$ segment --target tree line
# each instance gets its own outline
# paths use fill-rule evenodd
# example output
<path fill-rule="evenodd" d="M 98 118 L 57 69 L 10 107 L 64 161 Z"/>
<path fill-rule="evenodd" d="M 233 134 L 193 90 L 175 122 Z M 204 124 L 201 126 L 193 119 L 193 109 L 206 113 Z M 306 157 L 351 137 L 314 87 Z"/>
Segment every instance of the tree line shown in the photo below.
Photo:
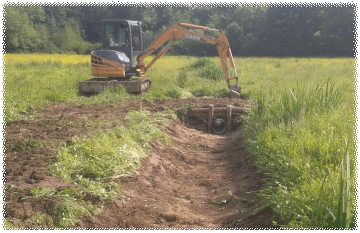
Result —
<path fill-rule="evenodd" d="M 211 7 L 199 6 L 143 6 L 139 5 L 119 6 L 22 6 L 9 5 L 4 6 L 4 30 L 5 52 L 13 53 L 26 52 L 88 54 L 93 50 L 101 49 L 101 19 L 110 19 L 115 18 L 142 21 L 146 48 L 167 28 L 179 22 L 195 24 L 223 30 L 228 38 L 234 56 L 273 56 L 277 57 L 290 56 L 300 57 L 313 56 L 324 56 L 328 57 L 339 56 L 353 57 L 355 45 L 355 5 L 348 4 L 335 6 L 290 6 L 286 7 L 262 6 L 215 6 Z M 213 46 L 192 41 L 178 40 L 168 52 L 175 55 L 208 56 L 217 56 L 217 50 Z M 216 32 L 199 32 L 206 35 L 216 37 Z"/>

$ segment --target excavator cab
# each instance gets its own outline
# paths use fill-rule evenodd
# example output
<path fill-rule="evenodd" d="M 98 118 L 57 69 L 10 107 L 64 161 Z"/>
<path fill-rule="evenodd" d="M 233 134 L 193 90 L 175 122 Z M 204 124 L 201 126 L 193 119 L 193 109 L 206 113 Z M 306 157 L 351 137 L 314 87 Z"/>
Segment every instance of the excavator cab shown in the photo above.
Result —
<path fill-rule="evenodd" d="M 126 53 L 129 57 L 131 61 L 132 65 L 136 66 L 136 57 L 143 52 L 144 48 L 143 41 L 143 35 L 140 21 L 135 21 L 115 19 L 106 19 L 102 21 L 102 26 L 103 30 L 102 35 L 102 50 L 114 50 Z"/>
<path fill-rule="evenodd" d="M 106 77 L 114 79 L 128 79 L 132 76 L 136 76 L 136 66 L 137 62 L 136 58 L 143 53 L 144 48 L 143 41 L 143 35 L 140 21 L 135 21 L 120 19 L 105 19 L 101 21 L 102 25 L 102 50 L 94 51 L 93 50 L 91 58 L 92 64 L 92 75 L 99 77 Z"/>
<path fill-rule="evenodd" d="M 139 71 L 137 71 L 137 57 L 144 52 L 143 34 L 140 21 L 134 21 L 122 19 L 105 19 L 101 21 L 102 25 L 102 50 L 92 51 L 91 54 L 91 69 L 92 75 L 96 77 L 89 80 L 79 82 L 79 91 L 81 94 L 88 95 L 97 94 L 102 92 L 106 89 L 113 89 L 121 85 L 130 93 L 141 93 L 147 90 L 151 84 L 151 79 L 141 78 L 131 78 L 134 76 L 138 76 Z"/>

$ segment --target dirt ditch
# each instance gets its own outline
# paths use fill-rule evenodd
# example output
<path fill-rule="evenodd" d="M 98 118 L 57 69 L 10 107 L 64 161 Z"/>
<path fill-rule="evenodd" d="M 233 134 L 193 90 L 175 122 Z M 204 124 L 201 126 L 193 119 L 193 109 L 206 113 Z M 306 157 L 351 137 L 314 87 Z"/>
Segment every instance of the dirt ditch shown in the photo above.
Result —
<path fill-rule="evenodd" d="M 105 204 L 101 214 L 90 217 L 85 217 L 73 227 L 89 229 L 108 228 L 255 228 L 271 228 L 272 213 L 268 209 L 254 214 L 257 205 L 251 202 L 255 196 L 255 191 L 261 189 L 263 178 L 249 162 L 249 156 L 244 150 L 240 131 L 231 132 L 223 136 L 211 135 L 174 119 L 165 131 L 171 138 L 173 144 L 170 148 L 159 141 L 151 142 L 151 155 L 143 160 L 137 176 L 117 179 L 128 199 L 119 199 Z M 36 115 L 33 119 L 10 122 L 5 127 L 5 176 L 6 180 L 5 217 L 16 225 L 22 227 L 24 221 L 39 212 L 48 213 L 56 203 L 44 200 L 36 202 L 34 198 L 23 198 L 30 195 L 30 190 L 36 187 L 63 188 L 72 185 L 49 175 L 47 166 L 57 160 L 52 149 L 76 136 L 92 135 L 96 129 L 92 124 L 100 124 L 103 129 L 110 128 L 130 111 L 142 108 L 153 112 L 178 109 L 191 105 L 203 107 L 213 104 L 217 107 L 223 107 L 232 104 L 236 106 L 244 106 L 248 104 L 245 100 L 231 100 L 224 98 L 187 100 L 160 100 L 152 102 L 135 100 L 121 101 L 118 105 L 104 106 L 75 106 L 64 104 L 54 105 Z"/>

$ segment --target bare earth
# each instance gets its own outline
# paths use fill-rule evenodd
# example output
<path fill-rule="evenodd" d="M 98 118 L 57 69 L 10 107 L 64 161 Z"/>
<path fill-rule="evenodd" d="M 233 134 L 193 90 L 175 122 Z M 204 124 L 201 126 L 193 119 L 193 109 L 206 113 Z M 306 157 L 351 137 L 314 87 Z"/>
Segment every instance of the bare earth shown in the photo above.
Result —
<path fill-rule="evenodd" d="M 233 131 L 224 136 L 210 135 L 203 131 L 201 127 L 196 129 L 178 120 L 173 120 L 165 130 L 173 142 L 173 146 L 169 147 L 158 141 L 151 142 L 151 155 L 143 160 L 137 176 L 117 179 L 128 199 L 120 199 L 106 203 L 100 215 L 84 218 L 73 227 L 89 229 L 110 228 L 192 228 L 271 228 L 272 212 L 267 209 L 254 214 L 257 205 L 249 202 L 255 197 L 255 191 L 261 189 L 264 177 L 256 172 L 256 168 L 250 164 L 250 155 L 245 152 L 241 138 L 241 131 Z M 223 107 L 232 104 L 243 106 L 247 104 L 246 100 L 230 100 L 226 98 L 208 99 L 197 99 L 185 100 L 161 100 L 152 102 L 132 100 L 122 101 L 119 105 L 103 106 L 74 106 L 66 104 L 53 105 L 30 119 L 7 123 L 5 127 L 5 164 L 5 186 L 13 188 L 5 190 L 6 200 L 5 217 L 19 226 L 24 226 L 26 219 L 34 216 L 36 212 L 50 213 L 56 205 L 56 200 L 25 198 L 30 195 L 30 190 L 36 187 L 50 187 L 61 189 L 73 185 L 51 176 L 46 168 L 56 160 L 56 154 L 50 148 L 55 148 L 75 136 L 92 135 L 96 129 L 87 122 L 97 123 L 104 122 L 102 129 L 111 128 L 130 111 L 142 108 L 154 112 L 180 108 L 190 104 L 203 107 L 213 104 L 217 107 Z M 87 200 L 93 203 L 100 202 L 96 196 L 86 196 Z M 37 147 L 34 143 L 40 142 L 47 147 Z M 33 227 L 39 227 L 34 223 Z"/>

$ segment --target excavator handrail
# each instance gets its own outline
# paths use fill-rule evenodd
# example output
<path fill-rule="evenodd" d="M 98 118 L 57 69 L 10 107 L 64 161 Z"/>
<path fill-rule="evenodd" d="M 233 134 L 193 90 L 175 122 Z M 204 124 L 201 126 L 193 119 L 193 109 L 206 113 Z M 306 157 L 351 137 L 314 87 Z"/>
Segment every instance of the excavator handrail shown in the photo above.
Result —
<path fill-rule="evenodd" d="M 177 39 L 185 39 L 203 42 L 216 45 L 222 65 L 228 87 L 230 88 L 231 84 L 230 81 L 234 79 L 236 80 L 235 86 L 238 86 L 238 78 L 234 61 L 231 51 L 229 43 L 227 38 L 222 30 L 214 29 L 207 27 L 191 24 L 182 23 L 178 23 L 173 26 L 166 29 L 148 48 L 145 52 L 138 56 L 137 61 L 136 70 L 139 74 L 139 76 L 143 76 L 150 67 L 159 59 L 164 55 Z M 186 30 L 184 28 L 204 30 L 207 31 L 215 31 L 219 33 L 219 35 L 217 39 Z M 152 54 L 152 53 L 169 40 L 171 40 L 154 58 L 148 65 L 145 66 L 144 59 Z M 235 77 L 230 78 L 229 70 L 228 69 L 227 58 L 229 58 L 231 65 L 235 72 Z"/>

